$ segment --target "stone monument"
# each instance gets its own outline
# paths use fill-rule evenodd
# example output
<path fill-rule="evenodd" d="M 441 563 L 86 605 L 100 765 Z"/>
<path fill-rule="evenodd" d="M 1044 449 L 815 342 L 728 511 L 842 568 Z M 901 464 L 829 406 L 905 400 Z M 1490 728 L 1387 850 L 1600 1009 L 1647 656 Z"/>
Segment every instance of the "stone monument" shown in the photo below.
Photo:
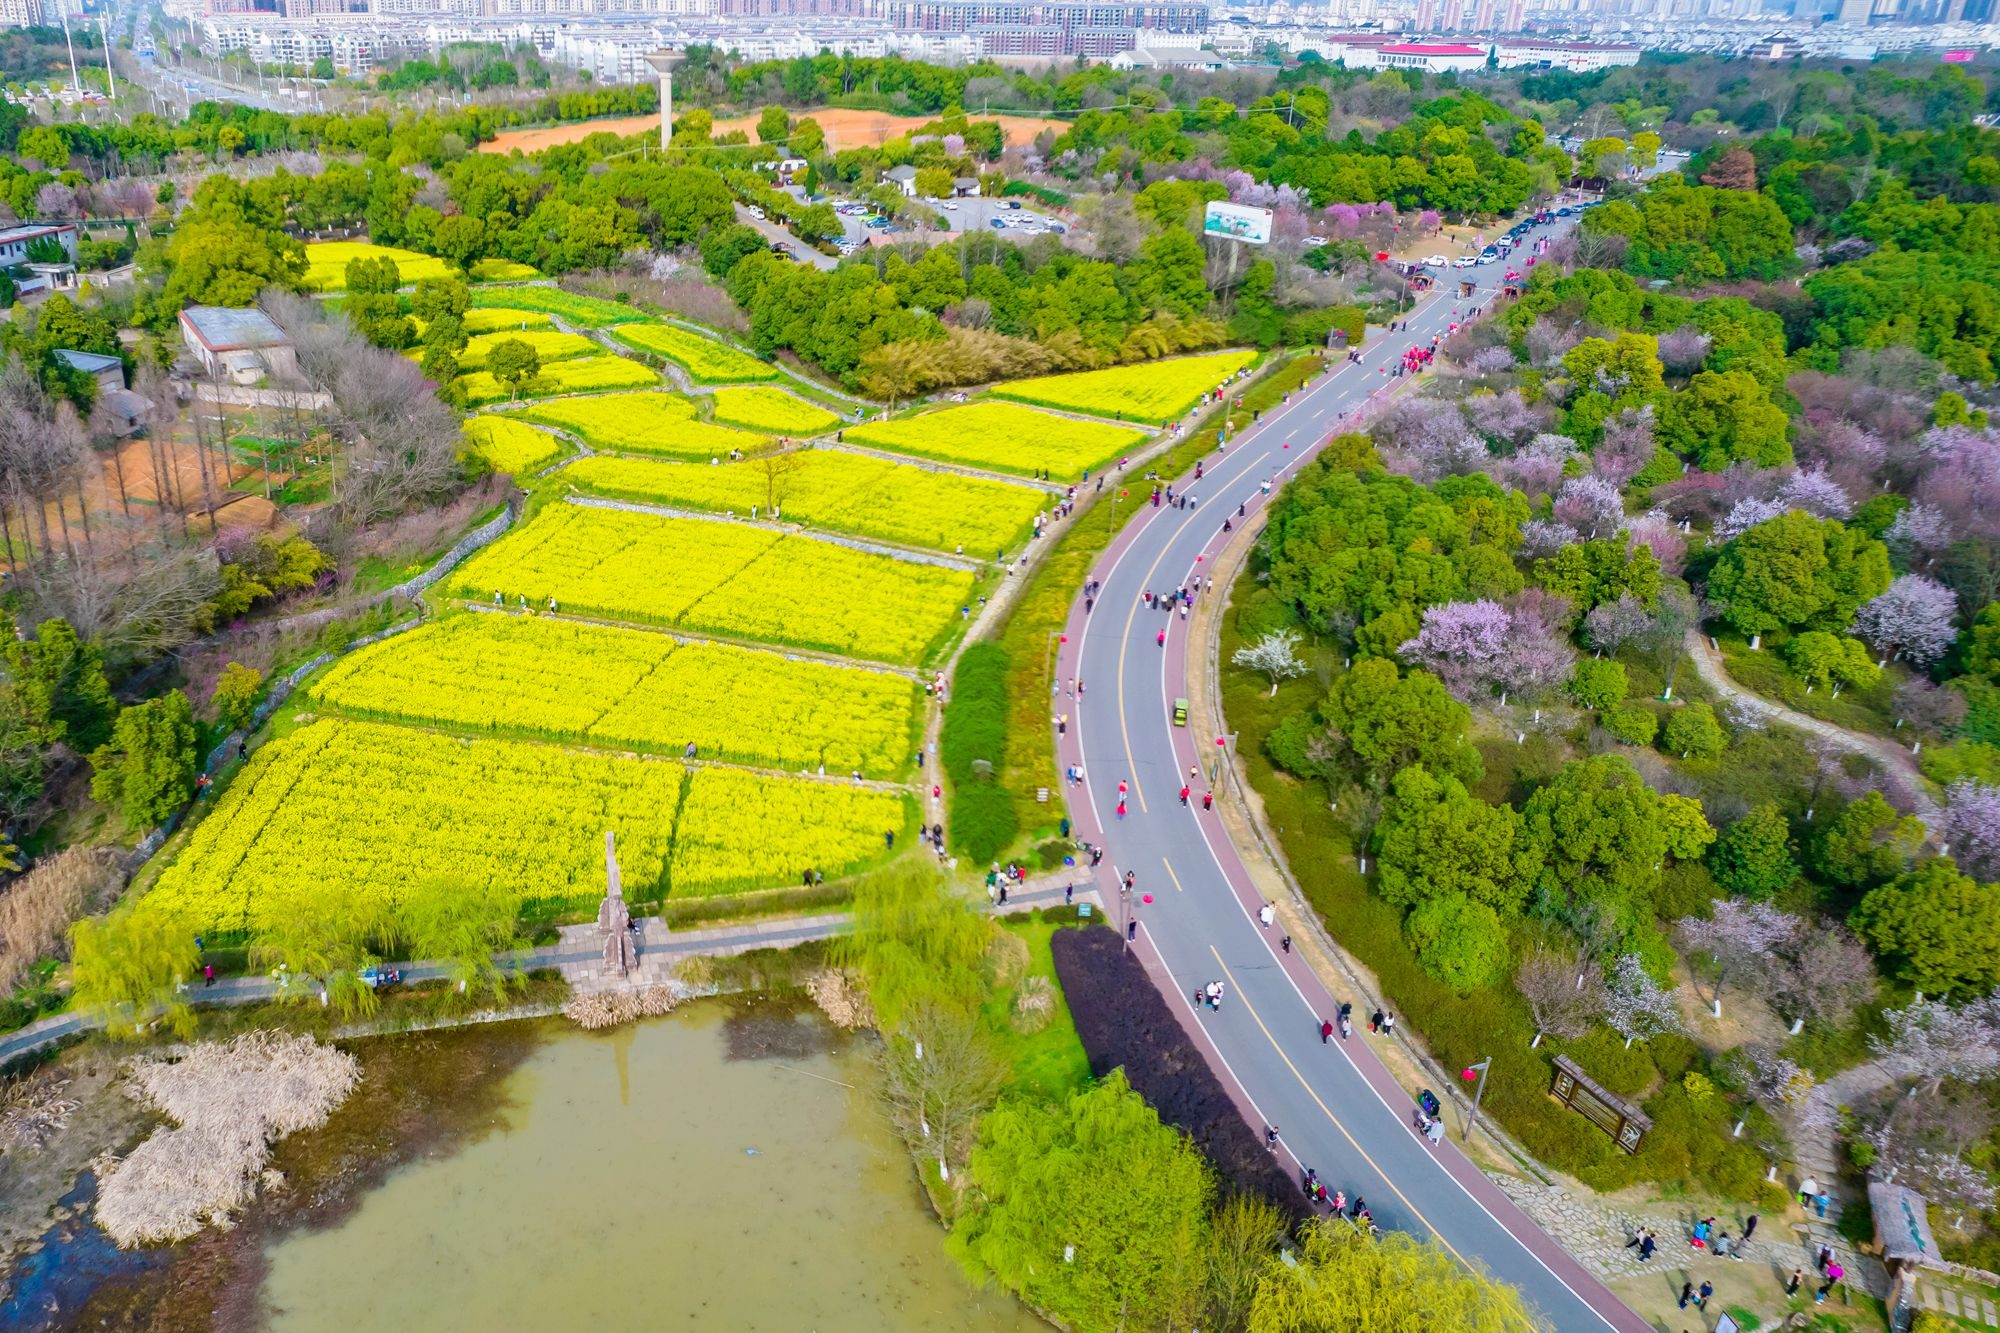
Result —
<path fill-rule="evenodd" d="M 623 898 L 618 864 L 615 857 L 614 832 L 607 830 L 605 836 L 607 879 L 607 894 L 601 903 L 598 914 L 598 927 L 605 933 L 602 958 L 607 969 L 614 969 L 622 977 L 638 966 L 636 941 L 632 929 L 629 909 Z"/>

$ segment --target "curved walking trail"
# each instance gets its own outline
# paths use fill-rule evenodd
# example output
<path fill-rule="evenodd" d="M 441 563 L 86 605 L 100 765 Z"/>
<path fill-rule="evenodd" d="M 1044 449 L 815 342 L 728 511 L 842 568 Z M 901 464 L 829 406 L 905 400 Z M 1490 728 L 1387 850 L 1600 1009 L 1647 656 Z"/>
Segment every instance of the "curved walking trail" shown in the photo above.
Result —
<path fill-rule="evenodd" d="M 1902 780 L 1918 815 L 1934 835 L 1939 826 L 1940 810 L 1927 792 L 1921 770 L 1909 752 L 1881 738 L 1867 736 L 1797 711 L 1750 691 L 1729 676 L 1723 656 L 1698 629 L 1688 630 L 1685 645 L 1701 679 L 1718 694 L 1767 719 L 1813 735 L 1843 749 L 1869 758 Z"/>
<path fill-rule="evenodd" d="M 1171 705 L 1206 668 L 1187 619 L 1145 608 L 1141 593 L 1204 578 L 1225 541 L 1223 520 L 1247 520 L 1332 431 L 1397 381 L 1383 373 L 1404 345 L 1425 340 L 1457 318 L 1455 303 L 1441 292 L 1410 317 L 1410 333 L 1364 348 L 1360 363 L 1342 362 L 1208 459 L 1203 481 L 1184 484 L 1202 499 L 1195 509 L 1150 508 L 1120 534 L 1092 571 L 1103 584 L 1092 612 L 1075 604 L 1054 676 L 1082 676 L 1096 686 L 1057 745 L 1059 764 L 1082 764 L 1085 784 L 1065 787 L 1079 835 L 1108 849 L 1100 889 L 1111 902 L 1126 871 L 1137 875 L 1137 896 L 1115 910 L 1136 917 L 1135 949 L 1253 1128 L 1281 1126 L 1280 1156 L 1295 1169 L 1312 1164 L 1329 1184 L 1365 1196 L 1380 1223 L 1435 1238 L 1451 1253 L 1518 1287 L 1564 1333 L 1650 1327 L 1505 1196 L 1453 1142 L 1432 1149 L 1410 1127 L 1414 1090 L 1398 1086 L 1360 1022 L 1353 1040 L 1324 1045 L 1317 1029 L 1339 1006 L 1298 950 L 1281 950 L 1277 930 L 1258 925 L 1263 897 L 1216 815 L 1177 800 L 1191 768 L 1206 770 L 1219 755 L 1212 738 L 1170 724 Z M 1187 997 L 1215 978 L 1228 988 L 1220 1011 L 1196 1013 Z M 1119 782 L 1130 784 L 1126 815 L 1114 818 Z"/>

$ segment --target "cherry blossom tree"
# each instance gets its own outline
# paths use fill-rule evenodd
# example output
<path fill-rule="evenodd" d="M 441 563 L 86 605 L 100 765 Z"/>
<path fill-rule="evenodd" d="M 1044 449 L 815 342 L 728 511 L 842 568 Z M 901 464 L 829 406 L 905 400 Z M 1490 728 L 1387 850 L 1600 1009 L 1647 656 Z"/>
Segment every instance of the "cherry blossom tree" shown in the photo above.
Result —
<path fill-rule="evenodd" d="M 1967 714 L 1968 703 L 1964 694 L 1956 690 L 1941 688 L 1921 677 L 1913 677 L 1897 687 L 1895 694 L 1895 706 L 1899 725 L 1908 725 L 1929 736 L 1945 736 L 1954 733 Z"/>
<path fill-rule="evenodd" d="M 1275 695 L 1282 681 L 1303 675 L 1307 670 L 1306 664 L 1298 659 L 1294 650 L 1302 638 L 1296 631 L 1281 629 L 1266 634 L 1255 643 L 1240 647 L 1231 658 L 1234 664 L 1264 673 L 1271 679 L 1271 694 Z"/>
<path fill-rule="evenodd" d="M 1485 600 L 1448 603 L 1424 609 L 1419 635 L 1401 645 L 1397 653 L 1407 661 L 1430 670 L 1456 696 L 1466 699 L 1480 692 L 1498 678 L 1513 624 L 1512 613 L 1495 601 Z"/>
<path fill-rule="evenodd" d="M 1537 1030 L 1530 1047 L 1538 1046 L 1545 1034 L 1572 1040 L 1584 1036 L 1593 1020 L 1603 1012 L 1604 998 L 1601 982 L 1596 982 L 1582 952 L 1577 949 L 1558 950 L 1543 946 L 1529 952 L 1516 974 L 1516 986 L 1530 1004 Z"/>
<path fill-rule="evenodd" d="M 1558 365 L 1565 354 L 1582 341 L 1583 331 L 1570 324 L 1560 323 L 1545 316 L 1536 320 L 1525 336 L 1525 345 L 1531 365 L 1541 368 L 1549 368 Z"/>
<path fill-rule="evenodd" d="M 1656 452 L 1654 408 L 1650 405 L 1638 409 L 1626 408 L 1606 422 L 1603 433 L 1591 456 L 1592 469 L 1600 477 L 1622 488 L 1650 462 Z"/>
<path fill-rule="evenodd" d="M 1947 1079 L 1970 1083 L 1982 1082 L 2000 1072 L 2000 1001 L 1989 996 L 1954 1007 L 1933 999 L 1918 1000 L 1903 1008 L 1883 1011 L 1887 1036 L 1872 1036 L 1869 1043 L 1884 1066 L 1898 1078 L 1921 1082 L 1927 1080 L 1933 1093 Z"/>
<path fill-rule="evenodd" d="M 1854 512 L 1854 503 L 1848 492 L 1823 469 L 1816 468 L 1795 473 L 1778 492 L 1777 500 L 1788 508 L 1801 509 L 1818 517 L 1845 520 Z"/>
<path fill-rule="evenodd" d="M 1678 576 L 1684 568 L 1687 550 L 1687 541 L 1671 518 L 1662 510 L 1657 508 L 1628 521 L 1628 550 L 1643 545 L 1651 551 L 1667 574 Z"/>
<path fill-rule="evenodd" d="M 2000 540 L 2000 433 L 1963 427 L 1932 429 L 1918 444 L 1927 467 L 1916 488 L 1917 499 L 1941 512 L 1957 528 L 1988 541 Z"/>
<path fill-rule="evenodd" d="M 1433 399 L 1410 399 L 1385 414 L 1375 427 L 1374 438 L 1390 459 L 1412 475 L 1428 483 L 1445 476 L 1472 472 L 1487 460 L 1486 446 L 1467 426 L 1456 404 Z"/>
<path fill-rule="evenodd" d="M 1630 593 L 1622 593 L 1617 600 L 1600 604 L 1583 618 L 1583 641 L 1594 650 L 1614 654 L 1627 644 L 1641 639 L 1652 631 L 1655 622 L 1642 603 Z"/>
<path fill-rule="evenodd" d="M 1569 478 L 1564 482 L 1553 506 L 1553 518 L 1577 529 L 1590 538 L 1610 535 L 1618 530 L 1624 518 L 1623 498 L 1617 486 L 1594 474 Z"/>
<path fill-rule="evenodd" d="M 1856 1009 L 1873 998 L 1878 986 L 1871 954 L 1845 926 L 1821 921 L 1780 942 L 1758 972 L 1763 992 L 1780 1015 L 1789 1020 L 1796 1035 L 1808 1020 L 1833 1028 L 1844 1024 Z"/>
<path fill-rule="evenodd" d="M 1882 436 L 1851 420 L 1841 418 L 1823 422 L 1803 435 L 1799 457 L 1823 469 L 1852 491 L 1864 492 L 1873 490 L 1889 449 Z"/>
<path fill-rule="evenodd" d="M 1522 525 L 1519 553 L 1523 558 L 1531 560 L 1549 556 L 1581 540 L 1580 534 L 1566 524 L 1544 519 L 1532 519 Z"/>
<path fill-rule="evenodd" d="M 1518 389 L 1509 388 L 1493 393 L 1479 393 L 1465 399 L 1462 406 L 1467 423 L 1490 442 L 1506 450 L 1515 448 L 1533 437 L 1546 420 L 1546 414 L 1527 405 Z"/>
<path fill-rule="evenodd" d="M 1504 689 L 1535 699 L 1567 682 L 1574 669 L 1576 654 L 1569 637 L 1572 612 L 1570 601 L 1539 588 L 1525 588 L 1511 599 L 1508 609 L 1512 617 L 1497 683 Z"/>
<path fill-rule="evenodd" d="M 1671 375 L 1686 376 L 1701 368 L 1710 348 L 1710 336 L 1690 326 L 1683 326 L 1660 336 L 1657 341 L 1657 353 L 1664 369 Z"/>
<path fill-rule="evenodd" d="M 1963 779 L 1950 786 L 1941 833 L 1959 867 L 1979 881 L 1989 883 L 2000 881 L 2000 787 L 1981 783 L 1971 779 Z"/>
<path fill-rule="evenodd" d="M 1531 495 L 1553 492 L 1561 481 L 1564 467 L 1579 452 L 1573 440 L 1559 434 L 1544 432 L 1537 434 L 1503 463 L 1502 470 L 1511 484 Z"/>
<path fill-rule="evenodd" d="M 1955 595 L 1945 586 L 1923 575 L 1907 574 L 1896 577 L 1883 593 L 1859 607 L 1853 629 L 1887 658 L 1901 655 L 1920 667 L 1927 667 L 1942 658 L 1958 636 L 1954 622 L 1957 608 Z"/>
<path fill-rule="evenodd" d="M 1900 511 L 1882 537 L 1890 551 L 1906 564 L 1921 560 L 1928 562 L 1948 548 L 1955 538 L 1952 523 L 1941 510 L 1922 502 L 1914 502 Z"/>
<path fill-rule="evenodd" d="M 1746 498 L 1736 502 L 1725 515 L 1714 524 L 1713 535 L 1716 541 L 1727 541 L 1770 519 L 1778 517 L 1789 511 L 1789 506 L 1777 500 Z"/>
<path fill-rule="evenodd" d="M 1769 904 L 1732 899 L 1715 900 L 1709 918 L 1688 917 L 1680 921 L 1675 930 L 1685 952 L 1705 954 L 1716 972 L 1710 999 L 1715 1017 L 1721 1017 L 1723 985 L 1732 971 L 1757 970 L 1779 946 L 1798 935 L 1805 928 L 1801 919 Z"/>
<path fill-rule="evenodd" d="M 1670 990 L 1653 980 L 1637 954 L 1625 954 L 1614 964 L 1605 995 L 1606 1022 L 1625 1039 L 1626 1047 L 1654 1036 L 1681 1031 L 1683 1026 L 1679 1009 Z"/>

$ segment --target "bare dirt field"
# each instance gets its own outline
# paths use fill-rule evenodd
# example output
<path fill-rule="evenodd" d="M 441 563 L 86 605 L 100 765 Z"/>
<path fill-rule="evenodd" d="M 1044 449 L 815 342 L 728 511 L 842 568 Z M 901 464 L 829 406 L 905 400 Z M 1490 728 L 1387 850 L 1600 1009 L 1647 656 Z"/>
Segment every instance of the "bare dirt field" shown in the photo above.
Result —
<path fill-rule="evenodd" d="M 889 113 L 838 108 L 823 108 L 798 112 L 798 116 L 810 116 L 825 132 L 830 150 L 874 145 L 930 122 L 934 117 L 897 116 Z M 481 151 L 505 154 L 517 149 L 529 154 L 558 144 L 575 143 L 593 133 L 635 134 L 657 127 L 657 115 L 602 119 L 542 128 L 506 131 L 480 146 Z M 1065 121 L 1031 117 L 997 115 L 974 117 L 1000 121 L 1008 146 L 1022 146 L 1030 143 L 1045 128 L 1059 134 L 1068 127 Z M 757 116 L 745 116 L 715 121 L 714 132 L 719 134 L 738 129 L 754 134 Z"/>

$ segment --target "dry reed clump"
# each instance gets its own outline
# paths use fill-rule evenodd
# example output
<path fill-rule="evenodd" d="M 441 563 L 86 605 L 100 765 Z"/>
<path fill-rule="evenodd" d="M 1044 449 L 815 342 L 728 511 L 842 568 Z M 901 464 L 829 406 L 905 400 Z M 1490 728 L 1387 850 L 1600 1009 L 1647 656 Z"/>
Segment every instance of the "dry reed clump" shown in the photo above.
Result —
<path fill-rule="evenodd" d="M 107 849 L 70 848 L 40 861 L 0 895 L 0 994 L 10 993 L 36 961 L 61 949 L 70 925 L 81 916 L 112 882 L 117 871 Z"/>
<path fill-rule="evenodd" d="M 844 1031 L 875 1026 L 875 1015 L 866 995 L 851 975 L 839 969 L 822 968 L 809 975 L 803 983 L 807 993 L 832 1023 Z"/>
<path fill-rule="evenodd" d="M 1055 994 L 1053 983 L 1044 976 L 1030 976 L 1023 981 L 1013 1003 L 1012 1023 L 1016 1030 L 1026 1034 L 1038 1032 L 1047 1027 L 1055 1015 Z"/>
<path fill-rule="evenodd" d="M 127 1064 L 128 1091 L 179 1123 L 175 1128 L 156 1131 L 126 1158 L 100 1167 L 97 1220 L 121 1247 L 183 1239 L 211 1223 L 227 1225 L 230 1215 L 253 1198 L 273 1139 L 321 1125 L 350 1092 L 361 1075 L 358 1062 L 350 1055 L 305 1036 L 253 1031 L 225 1043 L 201 1043 L 162 1055 L 137 1058 Z"/>
<path fill-rule="evenodd" d="M 985 962 L 989 983 L 997 989 L 1009 987 L 1022 978 L 1028 968 L 1030 957 L 1028 946 L 1019 936 L 1007 931 L 995 931 L 986 953 Z"/>
<path fill-rule="evenodd" d="M 682 1001 L 682 993 L 674 986 L 656 985 L 640 989 L 597 991 L 575 995 L 564 1006 L 563 1013 L 571 1021 L 588 1030 L 605 1029 L 646 1017 L 659 1016 L 670 1012 Z"/>
<path fill-rule="evenodd" d="M 81 1102 L 66 1095 L 72 1080 L 51 1075 L 32 1075 L 0 1086 L 0 1151 L 32 1151 L 41 1148 L 67 1126 L 69 1116 L 79 1108 Z"/>

